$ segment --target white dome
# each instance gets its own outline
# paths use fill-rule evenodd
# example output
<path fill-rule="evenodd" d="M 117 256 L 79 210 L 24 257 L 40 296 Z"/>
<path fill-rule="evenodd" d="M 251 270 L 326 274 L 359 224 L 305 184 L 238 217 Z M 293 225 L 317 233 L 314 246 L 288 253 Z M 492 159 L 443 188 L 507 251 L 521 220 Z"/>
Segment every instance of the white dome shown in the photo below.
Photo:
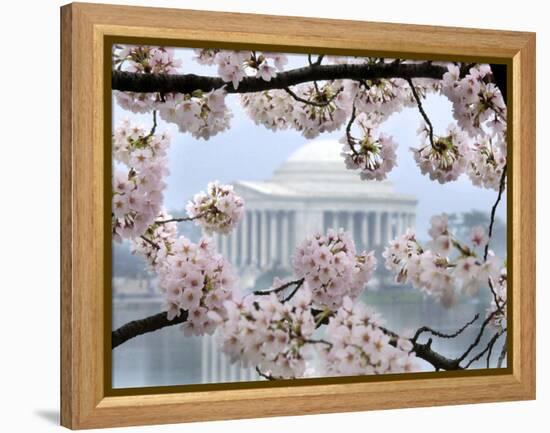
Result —
<path fill-rule="evenodd" d="M 302 163 L 306 162 L 337 163 L 344 166 L 343 159 L 341 153 L 343 146 L 339 141 L 327 139 L 328 140 L 320 140 L 309 142 L 299 148 L 288 158 L 286 162 L 298 162 Z"/>
<path fill-rule="evenodd" d="M 364 206 L 392 203 L 402 203 L 408 206 L 416 206 L 416 198 L 395 193 L 392 183 L 388 181 L 361 180 L 359 170 L 353 170 L 347 169 L 341 152 L 343 145 L 336 140 L 324 139 L 315 141 L 309 141 L 299 148 L 275 170 L 272 178 L 264 181 L 237 181 L 235 185 L 237 191 L 247 202 L 249 206 L 256 201 L 262 202 L 268 198 L 276 203 L 284 203 L 286 207 L 291 200 L 299 208 L 312 206 L 323 207 L 333 210 L 338 209 L 360 208 Z"/>
<path fill-rule="evenodd" d="M 331 191 L 336 194 L 371 193 L 375 191 L 381 193 L 393 193 L 393 185 L 387 181 L 365 181 L 360 179 L 359 170 L 348 170 L 341 154 L 343 146 L 339 141 L 332 139 L 324 139 L 322 140 L 308 141 L 294 152 L 274 173 L 272 181 L 280 185 L 292 184 L 294 188 L 313 193 L 327 193 Z"/>

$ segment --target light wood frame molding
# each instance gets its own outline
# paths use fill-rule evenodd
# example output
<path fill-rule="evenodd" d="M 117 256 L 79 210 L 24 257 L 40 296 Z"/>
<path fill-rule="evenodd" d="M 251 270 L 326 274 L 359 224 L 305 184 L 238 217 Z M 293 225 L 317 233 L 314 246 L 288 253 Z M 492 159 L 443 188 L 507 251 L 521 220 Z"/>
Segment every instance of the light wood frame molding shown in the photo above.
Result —
<path fill-rule="evenodd" d="M 72 429 L 320 413 L 531 399 L 535 399 L 535 35 L 531 33 L 271 16 L 76 3 L 61 7 L 61 99 L 61 424 Z M 513 270 L 511 280 L 512 300 L 509 310 L 513 325 L 511 332 L 511 365 L 506 374 L 431 377 L 341 384 L 326 384 L 121 396 L 107 395 L 104 381 L 105 331 L 105 306 L 104 275 L 104 235 L 109 229 L 105 219 L 104 188 L 105 158 L 111 159 L 104 151 L 104 82 L 105 40 L 107 36 L 138 37 L 226 44 L 255 44 L 284 47 L 289 51 L 336 52 L 348 51 L 414 58 L 447 59 L 454 57 L 489 58 L 508 65 L 509 125 L 509 153 L 512 157 L 510 190 L 514 201 L 508 202 L 513 254 L 507 261 Z"/>

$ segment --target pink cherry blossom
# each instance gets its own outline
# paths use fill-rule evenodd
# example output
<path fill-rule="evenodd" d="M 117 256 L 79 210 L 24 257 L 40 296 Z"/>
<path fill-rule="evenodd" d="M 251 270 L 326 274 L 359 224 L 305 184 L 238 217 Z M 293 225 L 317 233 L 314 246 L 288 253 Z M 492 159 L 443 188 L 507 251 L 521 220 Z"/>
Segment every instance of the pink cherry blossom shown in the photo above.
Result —
<path fill-rule="evenodd" d="M 229 356 L 232 362 L 238 362 L 244 366 L 257 365 L 260 370 L 279 378 L 292 378 L 304 376 L 306 368 L 306 361 L 310 357 L 309 342 L 315 329 L 315 322 L 310 310 L 311 296 L 306 288 L 302 288 L 290 302 L 284 303 L 273 293 L 268 296 L 247 296 L 240 300 L 230 300 L 225 302 L 225 307 L 228 313 L 225 320 L 219 325 L 222 350 Z"/>
<path fill-rule="evenodd" d="M 203 228 L 208 233 L 217 232 L 226 234 L 233 230 L 240 221 L 244 213 L 244 200 L 235 194 L 232 185 L 220 185 L 217 181 L 209 183 L 206 193 L 202 192 L 196 194 L 192 200 L 186 206 L 187 213 L 189 217 L 195 219 L 195 222 Z"/>
<path fill-rule="evenodd" d="M 223 303 L 234 296 L 234 285 L 236 281 L 236 277 L 230 264 L 221 256 L 215 252 L 208 238 L 202 238 L 196 245 L 183 236 L 172 241 L 166 251 L 163 260 L 157 260 L 155 269 L 157 273 L 160 287 L 165 298 L 164 307 L 169 319 L 178 316 L 181 310 L 187 311 L 188 317 L 182 328 L 186 335 L 201 335 L 205 333 L 213 333 L 216 327 L 216 322 L 212 319 L 210 312 L 216 317 L 222 318 L 227 315 Z"/>
<path fill-rule="evenodd" d="M 152 223 L 161 210 L 165 184 L 163 178 L 168 174 L 166 154 L 170 138 L 166 133 L 156 134 L 147 133 L 142 127 L 132 125 L 127 121 L 122 121 L 116 129 L 113 135 L 113 158 L 121 167 L 116 169 L 113 180 L 112 219 L 112 228 L 114 240 L 120 240 L 126 238 L 136 238 L 143 234 Z"/>
<path fill-rule="evenodd" d="M 376 266 L 376 260 L 373 253 L 356 253 L 355 246 L 349 234 L 342 230 L 338 231 L 329 230 L 326 235 L 318 234 L 306 239 L 297 247 L 293 260 L 295 275 L 299 278 L 304 278 L 307 286 L 312 292 L 313 302 L 317 305 L 335 309 L 341 306 L 344 297 L 348 296 L 354 299 L 362 293 Z"/>
<path fill-rule="evenodd" d="M 350 298 L 345 298 L 343 305 L 329 321 L 326 331 L 326 340 L 331 344 L 322 347 L 321 352 L 324 362 L 325 374 L 330 375 L 340 375 L 347 376 L 396 373 L 416 371 L 420 368 L 417 358 L 411 350 L 411 344 L 400 339 L 398 344 L 387 334 L 381 328 L 382 323 L 379 314 L 360 303 L 353 304 Z"/>

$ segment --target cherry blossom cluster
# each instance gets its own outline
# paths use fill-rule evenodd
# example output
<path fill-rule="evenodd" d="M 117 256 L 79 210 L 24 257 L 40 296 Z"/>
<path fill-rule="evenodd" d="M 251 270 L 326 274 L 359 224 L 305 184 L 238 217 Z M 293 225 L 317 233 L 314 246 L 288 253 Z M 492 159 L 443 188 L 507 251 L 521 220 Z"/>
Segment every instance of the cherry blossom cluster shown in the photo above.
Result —
<path fill-rule="evenodd" d="M 198 90 L 190 94 L 180 94 L 166 95 L 163 103 L 158 105 L 160 116 L 164 121 L 175 124 L 182 133 L 189 132 L 193 137 L 207 140 L 211 137 L 230 128 L 230 121 L 232 114 L 225 103 L 226 93 L 224 89 L 220 88 L 206 93 Z"/>
<path fill-rule="evenodd" d="M 351 170 L 360 170 L 360 177 L 364 180 L 382 180 L 386 179 L 388 173 L 397 165 L 396 158 L 396 154 L 397 144 L 392 137 L 382 133 L 378 134 L 370 127 L 371 122 L 366 114 L 362 113 L 358 117 L 356 122 L 359 126 L 362 134 L 362 138 L 356 138 L 349 132 L 340 141 L 344 143 L 342 154 L 347 168 Z"/>
<path fill-rule="evenodd" d="M 227 313 L 225 320 L 220 320 L 220 336 L 222 349 L 230 358 L 232 362 L 239 362 L 245 366 L 256 366 L 266 374 L 279 378 L 293 378 L 303 376 L 306 370 L 306 361 L 311 355 L 311 339 L 315 329 L 315 321 L 311 311 L 311 292 L 305 288 L 300 288 L 289 303 L 279 300 L 275 293 L 265 296 L 256 296 L 250 295 L 238 300 L 229 300 L 224 303 Z"/>
<path fill-rule="evenodd" d="M 135 73 L 152 74 L 173 74 L 178 73 L 182 63 L 180 59 L 174 58 L 174 51 L 172 48 L 145 46 L 138 46 L 127 45 L 120 47 L 116 47 L 113 51 L 113 64 L 117 69 Z M 157 108 L 163 99 L 156 93 L 123 92 L 115 91 L 114 95 L 119 105 L 126 110 L 136 113 L 142 113 L 149 112 Z"/>
<path fill-rule="evenodd" d="M 474 185 L 498 190 L 507 155 L 506 142 L 507 109 L 502 94 L 493 82 L 491 67 L 485 63 L 472 67 L 464 77 L 460 78 L 460 68 L 452 63 L 448 67 L 449 71 L 443 77 L 441 88 L 441 92 L 449 98 L 453 104 L 453 114 L 460 128 L 469 134 L 473 142 L 467 172 Z"/>
<path fill-rule="evenodd" d="M 404 79 L 380 79 L 378 80 L 367 80 L 361 81 L 347 80 L 343 80 L 342 85 L 349 101 L 350 100 L 359 112 L 371 115 L 376 114 L 378 124 L 387 119 L 392 114 L 401 111 L 403 107 L 412 106 L 415 104 L 409 84 Z M 423 96 L 433 89 L 433 80 L 417 79 L 415 85 L 417 92 Z"/>
<path fill-rule="evenodd" d="M 307 83 L 295 86 L 293 90 L 287 91 L 279 89 L 241 95 L 241 105 L 254 122 L 274 131 L 288 129 L 293 129 L 301 132 L 304 137 L 310 139 L 317 137 L 320 133 L 331 132 L 341 128 L 350 113 L 351 105 L 340 85 L 336 83 L 327 82 L 321 85 Z"/>
<path fill-rule="evenodd" d="M 491 67 L 487 64 L 478 64 L 469 69 L 468 73 L 461 77 L 459 67 L 454 64 L 449 64 L 447 73 L 443 76 L 441 92 L 449 98 L 453 104 L 453 113 L 459 126 L 473 137 L 489 134 L 500 137 L 505 142 L 504 135 L 506 129 L 506 121 L 507 109 L 502 94 L 493 82 Z"/>
<path fill-rule="evenodd" d="M 388 335 L 381 327 L 382 323 L 379 315 L 361 303 L 353 303 L 350 298 L 346 297 L 341 308 L 330 319 L 326 329 L 326 339 L 330 344 L 322 347 L 321 352 L 324 366 L 327 375 L 336 376 L 350 376 L 410 372 L 419 370 L 419 363 L 414 353 L 411 341 L 407 339 Z"/>
<path fill-rule="evenodd" d="M 195 335 L 212 334 L 217 326 L 218 322 L 212 319 L 212 315 L 218 318 L 225 318 L 226 314 L 224 303 L 232 298 L 232 290 L 236 281 L 236 276 L 230 264 L 220 255 L 216 253 L 210 239 L 206 237 L 201 238 L 198 243 L 194 243 L 185 237 L 181 236 L 172 243 L 160 245 L 160 249 L 165 249 L 163 259 L 157 263 L 157 269 L 160 287 L 164 298 L 164 308 L 170 321 L 179 316 L 183 311 L 187 311 L 188 316 L 182 327 L 185 336 Z"/>
<path fill-rule="evenodd" d="M 238 89 L 239 84 L 245 77 L 252 76 L 268 81 L 277 75 L 277 71 L 282 71 L 288 62 L 287 58 L 284 54 L 267 52 L 261 53 L 254 51 L 233 51 L 209 49 L 195 50 L 196 55 L 195 59 L 199 64 L 206 65 L 216 65 L 218 74 L 225 82 L 232 83 L 234 89 Z"/>
<path fill-rule="evenodd" d="M 143 113 L 158 110 L 162 119 L 167 122 L 176 124 L 181 132 L 188 132 L 197 138 L 209 139 L 210 137 L 228 129 L 232 115 L 225 103 L 226 92 L 222 89 L 216 89 L 209 92 L 196 91 L 190 94 L 170 94 L 123 92 L 115 91 L 114 94 L 118 104 L 126 110 L 136 113 Z M 137 73 L 150 74 L 173 74 L 178 73 L 181 66 L 181 60 L 175 59 L 173 49 L 161 47 L 137 46 L 127 46 L 121 49 L 114 49 L 113 54 L 114 65 L 119 69 Z"/>
<path fill-rule="evenodd" d="M 241 220 L 244 214 L 244 200 L 234 192 L 232 185 L 222 185 L 217 182 L 212 182 L 208 184 L 207 192 L 201 192 L 195 195 L 193 199 L 189 201 L 186 207 L 187 214 L 191 218 L 208 233 L 216 232 L 227 234 L 231 232 Z"/>
<path fill-rule="evenodd" d="M 495 139 L 491 137 L 483 136 L 477 138 L 472 145 L 473 147 L 467 169 L 467 173 L 473 184 L 480 187 L 498 190 L 500 186 L 506 163 L 506 149 L 502 145 L 505 141 L 500 141 L 495 144 Z"/>
<path fill-rule="evenodd" d="M 362 179 L 383 180 L 395 165 L 395 142 L 389 137 L 377 134 L 376 130 L 389 116 L 405 107 L 420 105 L 420 100 L 430 92 L 439 92 L 450 99 L 458 126 L 451 126 L 444 135 L 434 135 L 425 124 L 418 130 L 423 141 L 420 147 L 412 149 L 414 157 L 422 173 L 441 183 L 453 181 L 463 174 L 467 174 L 474 185 L 486 188 L 499 189 L 506 161 L 506 107 L 501 93 L 494 83 L 494 78 L 489 64 L 477 64 L 465 72 L 462 66 L 451 63 L 440 63 L 448 68 L 442 80 L 416 78 L 413 86 L 412 81 L 400 78 L 360 80 L 345 79 L 297 84 L 289 88 L 241 94 L 241 102 L 244 109 L 254 122 L 272 130 L 295 129 L 310 139 L 324 133 L 341 129 L 349 118 L 348 132 L 343 140 L 345 145 L 343 156 L 349 169 L 359 170 Z M 205 92 L 197 90 L 189 94 L 173 94 L 114 92 L 120 107 L 140 113 L 158 110 L 162 119 L 177 125 L 180 131 L 205 139 L 228 129 L 232 115 L 225 103 L 226 93 L 223 88 Z M 201 65 L 217 67 L 218 76 L 237 91 L 243 79 L 248 77 L 270 82 L 289 62 L 285 54 L 251 51 L 233 51 L 214 49 L 197 49 L 194 60 Z M 174 51 L 168 48 L 144 46 L 115 47 L 113 54 L 114 65 L 117 69 L 146 74 L 173 74 L 179 71 L 182 62 L 174 58 Z M 345 57 L 329 57 L 325 61 L 337 64 L 362 64 L 395 63 L 393 59 Z M 357 125 L 361 132 L 356 139 L 349 131 Z M 321 64 L 325 56 L 319 56 L 315 64 Z M 416 63 L 410 60 L 399 60 L 400 63 Z M 313 65 L 311 55 L 308 62 Z"/>
<path fill-rule="evenodd" d="M 247 93 L 240 96 L 242 107 L 256 125 L 261 125 L 270 130 L 274 131 L 287 129 L 294 125 L 292 115 L 296 102 L 292 99 L 290 95 L 283 90 L 274 90 L 252 93 Z"/>
<path fill-rule="evenodd" d="M 477 293 L 481 286 L 487 286 L 490 282 L 497 281 L 503 267 L 503 261 L 490 252 L 485 260 L 479 257 L 478 252 L 487 243 L 487 238 L 482 227 L 474 227 L 471 234 L 471 246 L 464 245 L 457 241 L 449 230 L 447 215 L 443 214 L 432 217 L 429 233 L 432 238 L 426 249 L 420 245 L 413 232 L 409 230 L 403 235 L 391 241 L 383 253 L 386 268 L 394 274 L 396 283 L 408 283 L 427 294 L 436 298 L 446 307 L 452 306 L 455 302 L 459 291 L 472 295 Z"/>
<path fill-rule="evenodd" d="M 470 155 L 470 149 L 468 136 L 455 125 L 449 125 L 445 136 L 433 136 L 433 145 L 430 136 L 430 132 L 428 126 L 423 122 L 418 131 L 423 140 L 422 147 L 418 148 L 411 148 L 414 158 L 420 169 L 422 174 L 429 176 L 431 180 L 437 181 L 440 183 L 444 183 L 456 180 L 466 169 Z"/>
<path fill-rule="evenodd" d="M 153 221 L 160 211 L 165 187 L 164 178 L 168 173 L 166 154 L 170 139 L 166 133 L 156 134 L 136 125 L 132 125 L 126 120 L 121 122 L 114 132 L 113 137 L 113 157 L 116 162 L 113 180 L 112 205 L 112 226 L 113 238 L 119 241 L 124 238 L 134 238 L 140 236 Z"/>
<path fill-rule="evenodd" d="M 131 250 L 132 254 L 140 256 L 144 258 L 148 264 L 151 271 L 155 271 L 171 250 L 172 245 L 177 238 L 177 223 L 172 221 L 172 216 L 163 209 L 157 216 L 155 220 L 145 231 L 141 237 L 131 239 Z M 163 221 L 171 221 L 165 223 Z"/>
<path fill-rule="evenodd" d="M 322 85 L 306 83 L 296 86 L 293 93 L 299 98 L 309 102 L 295 101 L 292 112 L 291 123 L 291 127 L 301 132 L 304 137 L 308 139 L 313 139 L 322 133 L 335 131 L 341 128 L 351 111 L 349 100 L 338 83 L 328 82 Z"/>
<path fill-rule="evenodd" d="M 305 284 L 311 291 L 314 304 L 332 309 L 338 309 L 342 304 L 344 297 L 356 298 L 361 294 L 372 275 L 376 266 L 376 260 L 372 252 L 357 254 L 354 243 L 350 235 L 342 230 L 337 231 L 329 230 L 326 235 L 317 234 L 306 239 L 297 247 L 293 260 L 293 266 L 296 277 L 305 279 Z"/>
<path fill-rule="evenodd" d="M 174 59 L 174 49 L 163 47 L 141 46 L 126 45 L 113 51 L 113 62 L 115 67 L 131 72 L 161 74 L 172 74 L 177 73 L 182 63 L 180 59 Z"/>

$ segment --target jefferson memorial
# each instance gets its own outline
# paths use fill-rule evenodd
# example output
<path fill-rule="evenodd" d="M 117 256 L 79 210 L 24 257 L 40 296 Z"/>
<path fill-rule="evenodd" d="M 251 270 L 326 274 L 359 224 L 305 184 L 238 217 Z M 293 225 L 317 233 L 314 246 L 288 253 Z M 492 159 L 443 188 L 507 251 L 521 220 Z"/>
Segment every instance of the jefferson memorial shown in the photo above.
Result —
<path fill-rule="evenodd" d="M 414 228 L 417 202 L 415 197 L 396 193 L 391 181 L 361 181 L 358 171 L 347 170 L 341 152 L 342 144 L 335 140 L 310 141 L 294 152 L 274 173 L 271 179 L 263 181 L 239 180 L 233 183 L 236 193 L 244 199 L 246 212 L 239 226 L 229 235 L 218 235 L 214 237 L 218 251 L 235 266 L 240 276 L 243 289 L 268 288 L 274 275 L 284 276 L 291 273 L 291 259 L 296 245 L 308 236 L 332 228 L 343 228 L 352 234 L 357 250 L 380 250 L 388 241 L 405 232 L 408 227 Z M 231 364 L 218 350 L 214 337 L 204 337 L 202 344 L 202 383 L 247 380 L 257 380 L 257 375 L 253 369 L 241 369 Z"/>
<path fill-rule="evenodd" d="M 250 181 L 240 180 L 233 183 L 236 193 L 244 198 L 246 213 L 240 224 L 229 236 L 215 235 L 215 241 L 219 252 L 239 270 L 239 274 L 248 279 L 243 283 L 249 288 L 254 287 L 256 278 L 269 270 L 291 271 L 291 258 L 296 245 L 306 237 L 318 232 L 325 232 L 330 228 L 342 228 L 351 233 L 358 251 L 376 249 L 414 225 L 417 200 L 413 197 L 395 193 L 393 186 L 389 181 L 366 181 L 359 179 L 359 172 L 346 169 L 343 158 L 340 154 L 342 145 L 335 140 L 311 141 L 293 153 L 274 173 L 271 179 L 264 181 Z"/>

